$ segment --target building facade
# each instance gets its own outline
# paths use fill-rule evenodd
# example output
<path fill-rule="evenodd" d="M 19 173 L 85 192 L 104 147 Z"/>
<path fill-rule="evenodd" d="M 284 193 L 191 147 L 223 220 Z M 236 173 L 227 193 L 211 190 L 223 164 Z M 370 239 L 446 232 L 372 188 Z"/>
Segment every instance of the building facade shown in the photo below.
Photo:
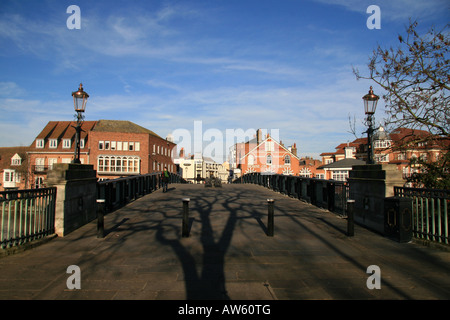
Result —
<path fill-rule="evenodd" d="M 246 174 L 256 172 L 267 174 L 299 175 L 300 168 L 299 165 L 299 159 L 297 156 L 297 148 L 295 144 L 290 148 L 285 147 L 282 143 L 277 141 L 268 134 L 264 138 L 262 135 L 261 130 L 258 130 L 255 139 L 248 141 L 250 142 L 237 144 L 235 148 L 236 152 L 236 158 L 237 162 L 234 166 L 239 169 L 242 174 Z"/>
<path fill-rule="evenodd" d="M 199 153 L 192 155 L 185 155 L 183 148 L 180 152 L 178 159 L 173 160 L 179 168 L 179 173 L 186 181 L 194 183 L 202 183 L 207 178 L 213 177 L 217 178 L 221 178 L 221 165 L 215 162 L 212 158 L 206 157 Z"/>
<path fill-rule="evenodd" d="M 21 189 L 25 189 L 29 188 L 28 181 L 29 172 L 28 171 L 28 160 L 27 155 L 28 147 L 2 147 L 0 150 L 0 191 L 4 191 Z"/>
<path fill-rule="evenodd" d="M 411 164 L 411 160 L 416 159 L 420 159 L 426 162 L 434 162 L 448 152 L 450 145 L 450 141 L 448 138 L 432 136 L 429 132 L 422 130 L 403 128 L 398 128 L 389 133 L 385 131 L 382 126 L 374 133 L 373 140 L 374 162 L 378 164 L 392 164 L 396 165 L 398 170 L 402 172 L 404 179 L 421 170 L 419 165 Z M 325 170 L 325 179 L 333 179 L 338 178 L 342 181 L 344 176 L 348 176 L 348 171 L 351 170 L 351 165 L 360 164 L 365 164 L 367 160 L 367 138 L 359 138 L 349 143 L 344 143 L 337 146 L 335 152 L 330 152 L 322 153 L 322 166 L 318 168 Z M 350 159 L 355 159 L 359 161 L 358 163 Z"/>
<path fill-rule="evenodd" d="M 176 146 L 173 142 L 162 138 L 150 130 L 128 121 L 116 120 L 100 120 L 96 121 L 84 121 L 81 128 L 80 145 L 80 160 L 82 164 L 92 164 L 100 180 L 117 178 L 132 175 L 136 175 L 162 171 L 166 166 L 170 172 L 175 172 L 176 168 L 172 160 L 173 153 Z M 75 132 L 76 122 L 66 121 L 50 121 L 34 140 L 27 153 L 28 157 L 28 165 L 30 173 L 30 186 L 36 188 L 45 186 L 46 175 L 55 163 L 69 163 L 74 159 L 75 147 Z"/>

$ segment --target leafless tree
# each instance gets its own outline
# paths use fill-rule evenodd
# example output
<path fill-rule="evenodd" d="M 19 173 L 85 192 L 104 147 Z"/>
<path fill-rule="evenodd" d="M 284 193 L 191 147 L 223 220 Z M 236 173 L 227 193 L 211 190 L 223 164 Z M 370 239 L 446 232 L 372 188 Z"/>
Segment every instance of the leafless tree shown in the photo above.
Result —
<path fill-rule="evenodd" d="M 420 36 L 416 30 L 418 23 L 410 21 L 409 25 L 406 29 L 406 37 L 398 36 L 400 47 L 385 49 L 379 46 L 374 50 L 368 64 L 369 76 L 362 76 L 357 68 L 352 69 L 358 79 L 368 79 L 373 81 L 385 90 L 383 97 L 386 105 L 387 118 L 386 123 L 393 127 L 405 127 L 426 130 L 435 135 L 450 137 L 449 129 L 450 127 L 449 94 L 450 87 L 449 56 L 450 33 L 448 23 L 440 32 L 432 28 L 424 35 Z"/>

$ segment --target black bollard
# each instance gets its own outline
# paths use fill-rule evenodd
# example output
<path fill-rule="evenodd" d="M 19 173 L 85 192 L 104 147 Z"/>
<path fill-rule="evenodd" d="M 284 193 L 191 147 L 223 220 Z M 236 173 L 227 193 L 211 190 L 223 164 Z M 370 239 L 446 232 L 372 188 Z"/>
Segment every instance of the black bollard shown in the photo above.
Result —
<path fill-rule="evenodd" d="M 98 199 L 96 200 L 97 204 L 97 238 L 104 238 L 104 217 L 105 203 L 105 199 Z"/>
<path fill-rule="evenodd" d="M 267 199 L 268 205 L 268 220 L 267 235 L 269 236 L 273 236 L 274 234 L 274 199 Z"/>
<path fill-rule="evenodd" d="M 347 203 L 347 235 L 350 236 L 354 236 L 354 208 L 355 200 L 348 200 Z"/>
<path fill-rule="evenodd" d="M 189 203 L 190 199 L 188 198 L 184 198 L 182 199 L 183 203 L 183 208 L 182 227 L 182 237 L 189 237 Z"/>

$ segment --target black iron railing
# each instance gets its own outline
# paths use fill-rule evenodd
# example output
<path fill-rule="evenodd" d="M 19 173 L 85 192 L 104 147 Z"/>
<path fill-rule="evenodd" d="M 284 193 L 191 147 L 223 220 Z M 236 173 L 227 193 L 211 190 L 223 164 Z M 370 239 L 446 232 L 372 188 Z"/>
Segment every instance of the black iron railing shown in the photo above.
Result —
<path fill-rule="evenodd" d="M 131 176 L 109 180 L 99 181 L 97 184 L 97 199 L 105 199 L 105 208 L 108 213 L 136 199 L 152 192 L 158 189 L 162 186 L 161 176 L 161 172 Z M 170 173 L 170 183 L 185 183 L 185 180 L 180 176 L 176 174 Z"/>
<path fill-rule="evenodd" d="M 281 193 L 298 199 L 339 214 L 346 216 L 346 207 L 348 196 L 348 185 L 344 181 L 327 180 L 294 176 L 274 174 L 249 173 L 240 178 L 235 180 L 234 183 L 248 183 L 257 184 Z"/>

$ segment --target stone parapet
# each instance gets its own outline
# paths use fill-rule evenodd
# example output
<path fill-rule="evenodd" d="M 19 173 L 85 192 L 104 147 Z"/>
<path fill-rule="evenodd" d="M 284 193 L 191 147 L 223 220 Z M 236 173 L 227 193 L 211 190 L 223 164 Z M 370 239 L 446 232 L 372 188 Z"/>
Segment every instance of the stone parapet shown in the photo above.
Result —
<path fill-rule="evenodd" d="M 350 193 L 348 198 L 355 200 L 354 211 L 354 220 L 358 223 L 378 232 L 384 234 L 384 222 L 385 216 L 384 203 L 386 197 L 392 197 L 394 194 L 393 186 L 402 186 L 404 183 L 401 173 L 394 164 L 376 164 L 374 165 L 359 165 L 353 166 L 348 179 Z"/>
<path fill-rule="evenodd" d="M 60 236 L 64 236 L 96 218 L 97 179 L 95 170 L 93 170 L 93 165 L 71 164 L 54 164 L 52 169 L 48 174 L 47 185 L 57 187 L 57 195 L 55 211 L 55 232 Z"/>

